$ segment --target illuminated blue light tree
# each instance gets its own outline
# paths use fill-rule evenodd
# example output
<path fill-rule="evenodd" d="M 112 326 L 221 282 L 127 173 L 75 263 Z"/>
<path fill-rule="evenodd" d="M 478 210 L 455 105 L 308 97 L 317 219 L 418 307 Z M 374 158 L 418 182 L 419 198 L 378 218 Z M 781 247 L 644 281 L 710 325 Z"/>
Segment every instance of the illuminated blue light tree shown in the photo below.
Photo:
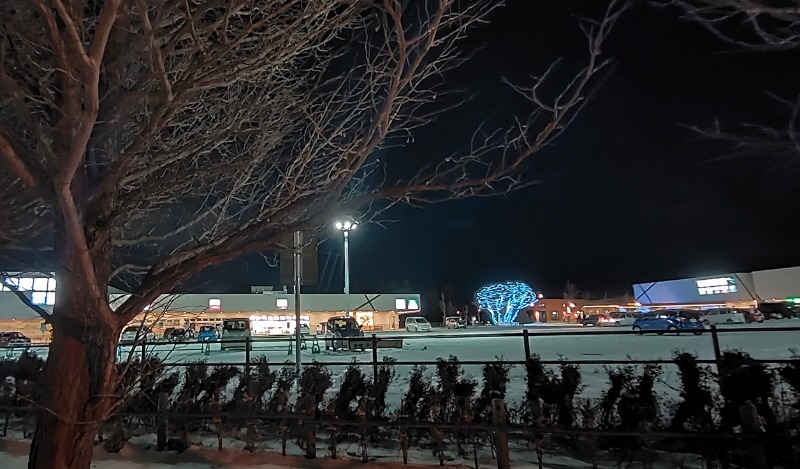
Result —
<path fill-rule="evenodd" d="M 476 298 L 481 309 L 489 311 L 492 319 L 494 323 L 503 324 L 512 323 L 520 310 L 528 307 L 537 300 L 536 294 L 530 286 L 523 282 L 513 281 L 509 282 L 497 283 L 489 284 L 484 286 L 476 292 Z"/>

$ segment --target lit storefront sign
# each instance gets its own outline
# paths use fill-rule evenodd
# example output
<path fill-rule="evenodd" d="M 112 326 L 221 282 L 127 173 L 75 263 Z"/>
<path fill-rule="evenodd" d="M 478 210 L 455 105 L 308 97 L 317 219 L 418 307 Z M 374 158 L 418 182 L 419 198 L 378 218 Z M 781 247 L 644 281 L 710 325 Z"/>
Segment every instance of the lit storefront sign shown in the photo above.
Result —
<path fill-rule="evenodd" d="M 221 300 L 219 299 L 215 299 L 211 298 L 213 299 L 209 299 L 209 311 L 220 311 L 221 309 Z"/>
<path fill-rule="evenodd" d="M 409 310 L 419 310 L 419 302 L 415 299 L 395 298 L 395 309 L 400 311 Z"/>
<path fill-rule="evenodd" d="M 255 335 L 284 335 L 295 333 L 296 316 L 260 315 L 250 315 L 251 332 Z M 309 327 L 310 323 L 310 317 L 306 315 L 300 315 L 301 326 Z"/>
<path fill-rule="evenodd" d="M 277 309 L 281 310 L 285 310 L 288 309 L 288 299 L 286 298 L 277 298 L 276 301 L 276 305 Z"/>
<path fill-rule="evenodd" d="M 696 282 L 698 293 L 701 295 L 706 295 L 723 294 L 734 293 L 738 292 L 735 279 L 731 277 L 725 277 L 723 278 L 718 278 L 698 280 Z"/>
<path fill-rule="evenodd" d="M 361 327 L 369 329 L 374 327 L 374 313 L 371 311 L 357 311 L 355 314 L 356 321 L 358 322 Z"/>

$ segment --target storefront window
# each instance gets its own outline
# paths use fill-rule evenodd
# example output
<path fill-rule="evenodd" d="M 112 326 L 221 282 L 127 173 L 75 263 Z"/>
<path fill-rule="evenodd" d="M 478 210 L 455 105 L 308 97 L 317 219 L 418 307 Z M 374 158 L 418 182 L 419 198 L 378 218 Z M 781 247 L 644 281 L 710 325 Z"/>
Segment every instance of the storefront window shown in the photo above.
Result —
<path fill-rule="evenodd" d="M 370 329 L 370 328 L 374 327 L 374 313 L 370 311 L 360 311 L 356 313 L 356 319 L 359 324 L 362 328 Z"/>

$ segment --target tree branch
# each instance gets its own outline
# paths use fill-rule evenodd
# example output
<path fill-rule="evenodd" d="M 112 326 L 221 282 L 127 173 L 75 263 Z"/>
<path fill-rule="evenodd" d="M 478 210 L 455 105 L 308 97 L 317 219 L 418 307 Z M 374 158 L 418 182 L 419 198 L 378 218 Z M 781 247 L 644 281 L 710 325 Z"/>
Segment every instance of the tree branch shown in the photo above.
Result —
<path fill-rule="evenodd" d="M 19 156 L 4 135 L 0 134 L 0 151 L 10 171 L 24 183 L 28 188 L 34 188 L 38 185 L 36 181 L 26 165 Z"/>
<path fill-rule="evenodd" d="M 48 323 L 51 321 L 52 315 L 40 306 L 33 304 L 31 300 L 21 291 L 14 285 L 7 282 L 6 277 L 7 274 L 4 272 L 0 274 L 0 283 L 12 292 L 26 306 L 35 312 L 44 319 Z"/>

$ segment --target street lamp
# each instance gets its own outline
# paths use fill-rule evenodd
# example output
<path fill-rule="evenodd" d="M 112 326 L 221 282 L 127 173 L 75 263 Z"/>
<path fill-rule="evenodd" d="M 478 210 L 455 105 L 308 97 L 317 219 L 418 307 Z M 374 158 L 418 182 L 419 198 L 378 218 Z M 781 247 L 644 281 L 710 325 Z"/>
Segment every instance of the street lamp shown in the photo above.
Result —
<path fill-rule="evenodd" d="M 348 217 L 336 221 L 334 227 L 343 233 L 344 243 L 344 292 L 346 296 L 346 314 L 350 316 L 349 305 L 350 281 L 349 274 L 349 233 L 357 229 L 360 222 L 352 218 Z"/>

